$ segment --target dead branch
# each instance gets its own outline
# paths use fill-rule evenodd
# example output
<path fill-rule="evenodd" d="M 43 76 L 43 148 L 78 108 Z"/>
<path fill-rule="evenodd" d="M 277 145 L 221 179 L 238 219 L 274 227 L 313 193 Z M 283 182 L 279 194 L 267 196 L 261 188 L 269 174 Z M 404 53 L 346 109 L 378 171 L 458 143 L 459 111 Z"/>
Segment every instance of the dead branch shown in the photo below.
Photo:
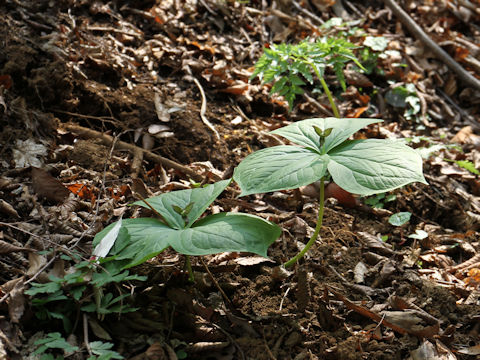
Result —
<path fill-rule="evenodd" d="M 119 149 L 128 150 L 133 153 L 138 149 L 142 151 L 147 159 L 156 162 L 184 173 L 196 181 L 202 181 L 203 177 L 187 167 L 171 160 L 158 155 L 129 143 L 118 140 L 117 145 Z M 100 139 L 104 145 L 108 145 L 112 144 L 114 138 L 112 136 L 90 129 L 74 124 L 62 124 L 61 126 L 66 130 L 76 133 L 82 137 L 94 139 Z"/>
<path fill-rule="evenodd" d="M 383 1 L 399 19 L 402 24 L 416 37 L 420 40 L 442 61 L 452 70 L 456 73 L 460 80 L 466 84 L 480 90 L 480 81 L 462 67 L 446 52 L 431 39 L 423 30 L 420 26 L 416 24 L 406 12 L 393 0 L 383 0 Z"/>

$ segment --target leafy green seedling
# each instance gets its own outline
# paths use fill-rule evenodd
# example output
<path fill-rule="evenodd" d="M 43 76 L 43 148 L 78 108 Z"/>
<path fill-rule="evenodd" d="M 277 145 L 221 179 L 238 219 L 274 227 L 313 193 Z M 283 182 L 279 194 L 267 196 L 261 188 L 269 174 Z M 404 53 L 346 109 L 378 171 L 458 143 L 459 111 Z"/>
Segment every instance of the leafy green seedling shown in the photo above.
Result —
<path fill-rule="evenodd" d="M 122 262 L 117 262 L 110 259 L 100 259 L 101 266 L 93 262 L 83 261 L 72 267 L 73 272 L 67 274 L 62 278 L 50 276 L 49 282 L 43 283 L 33 282 L 30 288 L 24 293 L 32 297 L 32 303 L 37 318 L 42 321 L 48 321 L 52 319 L 58 319 L 62 321 L 66 333 L 72 330 L 71 319 L 77 317 L 79 311 L 96 312 L 98 317 L 102 318 L 106 315 L 115 313 L 119 314 L 136 311 L 123 300 L 131 294 L 120 294 L 116 296 L 109 292 L 104 293 L 104 288 L 110 284 L 118 285 L 128 281 L 144 281 L 146 277 L 135 275 L 130 275 L 128 270 L 122 270 Z"/>
<path fill-rule="evenodd" d="M 381 193 L 379 194 L 373 195 L 369 197 L 364 200 L 364 203 L 371 206 L 371 207 L 376 208 L 383 209 L 386 203 L 395 201 L 396 200 L 396 196 L 395 194 L 391 194 L 387 195 L 385 193 Z"/>
<path fill-rule="evenodd" d="M 34 342 L 34 345 L 39 346 L 33 353 L 35 355 L 43 354 L 48 356 L 45 352 L 50 349 L 60 349 L 68 353 L 72 353 L 79 350 L 78 346 L 73 346 L 64 339 L 60 333 L 56 332 L 54 333 L 48 333 L 45 337 Z M 51 359 L 56 359 L 50 355 Z"/>
<path fill-rule="evenodd" d="M 475 164 L 470 161 L 466 160 L 457 160 L 445 159 L 446 161 L 453 162 L 459 166 L 460 167 L 468 171 L 473 174 L 478 175 L 480 175 L 480 171 L 476 169 Z"/>
<path fill-rule="evenodd" d="M 108 253 L 117 259 L 127 261 L 125 268 L 136 266 L 157 255 L 170 246 L 179 253 L 186 255 L 205 255 L 231 251 L 255 253 L 262 256 L 266 256 L 268 247 L 281 235 L 280 227 L 257 216 L 239 213 L 220 213 L 200 218 L 208 207 L 230 183 L 230 178 L 205 187 L 170 192 L 141 201 L 137 201 L 133 204 L 153 209 L 163 219 L 147 218 L 123 219 L 115 243 Z M 94 241 L 95 246 L 101 246 L 103 240 L 115 229 L 116 223 L 112 223 L 96 235 Z"/>
<path fill-rule="evenodd" d="M 89 342 L 90 351 L 97 356 L 91 356 L 86 359 L 89 360 L 100 360 L 121 359 L 125 359 L 118 352 L 111 350 L 114 344 L 106 342 L 106 343 L 99 341 Z"/>
<path fill-rule="evenodd" d="M 258 77 L 265 83 L 273 83 L 270 93 L 277 93 L 286 99 L 291 111 L 296 95 L 304 93 L 301 86 L 305 85 L 304 79 L 310 83 L 314 83 L 313 75 L 317 76 L 328 99 L 335 117 L 339 117 L 339 113 L 324 77 L 325 70 L 328 65 L 332 67 L 344 91 L 346 90 L 346 84 L 343 69 L 348 62 L 353 61 L 359 68 L 364 69 L 355 56 L 353 51 L 357 46 L 341 38 L 325 37 L 313 42 L 308 38 L 296 45 L 290 44 L 273 44 L 268 47 L 255 65 L 255 69 L 250 79 Z"/>
<path fill-rule="evenodd" d="M 407 120 L 418 120 L 418 116 L 421 110 L 420 99 L 418 96 L 416 88 L 414 84 L 407 84 L 404 86 L 397 86 L 391 89 L 385 94 L 385 98 L 386 102 L 395 107 L 400 108 L 405 108 L 404 115 Z"/>
<path fill-rule="evenodd" d="M 338 186 L 351 193 L 367 196 L 378 193 L 386 192 L 416 181 L 426 183 L 422 171 L 422 159 L 417 152 L 400 141 L 376 139 L 356 140 L 347 140 L 350 136 L 363 127 L 382 121 L 375 119 L 315 118 L 297 122 L 271 132 L 284 137 L 301 146 L 283 145 L 262 149 L 247 156 L 234 171 L 233 177 L 242 189 L 241 197 L 251 194 L 298 188 L 320 180 L 320 196 L 317 226 L 314 233 L 303 250 L 285 264 L 286 267 L 291 266 L 307 252 L 318 236 L 323 220 L 325 190 L 324 185 L 325 178 L 329 175 Z"/>
<path fill-rule="evenodd" d="M 366 36 L 363 42 L 363 47 L 360 52 L 359 56 L 365 68 L 365 73 L 370 74 L 375 71 L 383 75 L 383 71 L 378 65 L 378 58 L 383 54 L 387 47 L 389 42 L 385 37 L 380 36 L 376 37 L 370 36 Z"/>
<path fill-rule="evenodd" d="M 409 212 L 401 212 L 394 214 L 389 217 L 388 221 L 391 225 L 399 227 L 400 226 L 402 226 L 408 222 L 409 222 L 412 214 Z"/>

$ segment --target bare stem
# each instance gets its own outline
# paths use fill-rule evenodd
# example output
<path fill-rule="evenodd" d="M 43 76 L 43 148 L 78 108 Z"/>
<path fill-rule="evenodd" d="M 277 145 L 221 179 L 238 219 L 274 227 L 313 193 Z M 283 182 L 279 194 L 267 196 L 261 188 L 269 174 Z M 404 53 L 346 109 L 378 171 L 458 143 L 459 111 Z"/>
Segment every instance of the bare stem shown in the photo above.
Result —
<path fill-rule="evenodd" d="M 190 282 L 194 282 L 194 275 L 193 270 L 191 264 L 190 257 L 189 255 L 185 255 L 185 266 L 187 270 L 188 274 L 188 279 Z"/>
<path fill-rule="evenodd" d="M 299 259 L 303 258 L 304 255 L 310 248 L 315 242 L 318 237 L 323 222 L 324 208 L 324 191 L 325 193 L 324 184 L 325 180 L 323 176 L 320 181 L 320 189 L 319 208 L 317 222 L 315 230 L 312 236 L 305 246 L 303 250 L 301 251 L 295 256 L 288 261 L 282 265 L 286 268 L 291 266 L 295 264 Z"/>
<path fill-rule="evenodd" d="M 338 118 L 340 118 L 339 112 L 334 102 L 333 97 L 323 77 L 320 76 L 319 78 L 323 88 L 327 96 L 331 106 L 333 112 L 335 117 Z"/>

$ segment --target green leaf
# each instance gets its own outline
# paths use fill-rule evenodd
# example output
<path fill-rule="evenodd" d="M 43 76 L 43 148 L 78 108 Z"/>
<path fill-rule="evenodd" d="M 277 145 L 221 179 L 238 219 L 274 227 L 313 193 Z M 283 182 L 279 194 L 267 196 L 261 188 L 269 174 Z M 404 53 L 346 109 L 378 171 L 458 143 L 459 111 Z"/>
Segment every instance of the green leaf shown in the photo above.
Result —
<path fill-rule="evenodd" d="M 73 346 L 69 343 L 62 337 L 60 333 L 56 332 L 57 333 L 48 333 L 46 337 L 38 340 L 33 343 L 36 345 L 44 345 L 37 350 L 32 354 L 38 354 L 44 352 L 47 348 L 58 349 L 62 349 L 67 352 L 73 352 L 79 349 L 77 346 Z"/>
<path fill-rule="evenodd" d="M 270 94 L 277 93 L 281 91 L 285 86 L 287 83 L 288 79 L 287 77 L 283 77 L 276 81 L 275 83 L 272 87 L 270 91 Z"/>
<path fill-rule="evenodd" d="M 235 170 L 233 176 L 234 180 L 238 183 L 242 190 L 241 196 L 245 196 L 250 194 L 274 191 L 295 188 L 312 183 L 324 176 L 326 171 L 327 159 L 310 150 L 293 146 L 277 146 L 260 150 L 251 154 L 244 159 Z M 318 140 L 318 137 L 312 127 L 313 134 Z"/>
<path fill-rule="evenodd" d="M 410 219 L 412 214 L 409 212 L 398 212 L 400 213 L 393 214 L 393 215 L 389 217 L 389 223 L 394 226 L 401 226 L 407 223 Z"/>
<path fill-rule="evenodd" d="M 361 127 L 379 121 L 374 119 L 345 119 L 327 118 L 325 119 L 310 119 L 298 122 L 276 130 L 272 133 L 283 136 L 296 143 L 307 147 L 303 148 L 292 146 L 278 146 L 261 150 L 247 156 L 235 170 L 233 177 L 242 190 L 241 196 L 257 193 L 297 188 L 318 180 L 328 172 L 336 183 L 346 191 L 361 195 L 369 195 L 389 191 L 415 181 L 426 183 L 422 171 L 422 160 L 418 153 L 401 142 L 376 139 L 349 141 L 345 140 Z M 328 137 L 317 135 L 331 132 Z M 321 146 L 324 141 L 325 147 Z"/>
<path fill-rule="evenodd" d="M 176 230 L 169 227 L 157 219 L 149 218 L 139 218 L 135 219 L 129 219 L 123 220 L 123 225 L 128 231 L 128 235 L 127 245 L 120 251 L 116 254 L 118 259 L 132 259 L 125 267 L 126 268 L 132 267 L 142 263 L 159 254 L 169 246 L 168 238 L 173 232 L 174 234 Z"/>
<path fill-rule="evenodd" d="M 378 119 L 371 119 L 359 118 L 355 119 L 345 118 L 314 118 L 300 121 L 299 121 L 273 131 L 272 134 L 280 135 L 295 143 L 317 151 L 321 154 L 322 150 L 318 145 L 318 135 L 315 130 L 314 125 L 318 127 L 322 132 L 331 127 L 333 129 L 325 141 L 325 151 L 327 152 L 331 149 L 340 144 L 360 129 L 368 125 L 383 121 Z"/>
<path fill-rule="evenodd" d="M 368 47 L 375 51 L 381 52 L 385 50 L 387 47 L 389 42 L 386 38 L 382 36 L 376 37 L 371 36 L 367 36 L 364 41 L 363 45 Z"/>
<path fill-rule="evenodd" d="M 123 225 L 119 230 L 115 241 L 113 246 L 110 250 L 109 254 L 113 254 L 121 250 L 125 246 L 126 240 L 128 237 L 127 231 Z M 102 241 L 104 237 L 109 236 L 113 228 L 117 226 L 119 222 L 115 222 L 110 224 L 101 231 L 95 235 L 92 245 L 95 247 Z M 131 219 L 122 219 L 122 226 L 126 220 L 126 223 Z M 103 258 L 99 258 L 99 262 L 105 259 Z M 78 268 L 78 263 L 77 266 Z"/>
<path fill-rule="evenodd" d="M 130 236 L 128 245 L 117 255 L 117 259 L 131 259 L 125 268 L 132 267 L 138 265 L 162 252 L 166 247 L 171 246 L 179 253 L 190 255 L 202 255 L 230 251 L 246 251 L 265 256 L 267 247 L 281 234 L 279 227 L 260 218 L 243 214 L 226 214 L 222 213 L 207 217 L 196 222 L 193 227 L 184 229 L 171 229 L 158 220 L 149 218 L 128 219 L 123 222 Z"/>
<path fill-rule="evenodd" d="M 114 351 L 110 350 L 113 346 L 113 344 L 111 343 L 104 343 L 100 341 L 89 342 L 90 349 L 92 353 L 100 356 L 95 360 L 100 360 L 100 359 L 104 360 L 113 359 L 123 359 L 125 358 L 118 353 Z"/>
<path fill-rule="evenodd" d="M 457 160 L 459 161 L 454 161 L 458 166 L 465 169 L 474 174 L 479 175 L 480 175 L 480 172 L 476 169 L 474 164 L 470 161 L 466 160 Z"/>
<path fill-rule="evenodd" d="M 25 294 L 32 296 L 39 294 L 45 293 L 50 294 L 50 293 L 54 293 L 61 289 L 61 284 L 56 282 L 48 281 L 50 282 L 44 283 L 37 283 L 33 282 L 31 288 L 27 290 L 24 291 Z"/>
<path fill-rule="evenodd" d="M 409 95 L 408 91 L 405 87 L 399 86 L 389 90 L 385 95 L 385 99 L 387 103 L 395 107 L 403 108 L 406 107 L 406 99 Z"/>
<path fill-rule="evenodd" d="M 200 220 L 192 227 L 188 229 L 178 231 L 170 237 L 170 245 L 179 253 L 190 255 L 205 255 L 223 252 L 251 252 L 266 257 L 268 248 L 281 234 L 281 228 L 274 224 L 254 215 L 234 213 L 221 213 L 208 216 Z"/>
<path fill-rule="evenodd" d="M 78 301 L 81 297 L 83 293 L 86 288 L 86 286 L 84 285 L 82 286 L 80 286 L 70 289 L 70 293 L 74 299 Z"/>
<path fill-rule="evenodd" d="M 335 183 L 348 192 L 361 195 L 369 195 L 389 191 L 413 182 L 419 182 L 427 184 L 423 176 L 421 158 L 416 151 L 401 142 L 376 139 L 369 139 L 365 140 L 348 141 L 334 149 L 327 155 L 331 158 L 328 164 L 328 170 Z"/>
<path fill-rule="evenodd" d="M 228 179 L 216 183 L 202 188 L 191 189 L 175 191 L 146 199 L 149 204 L 159 213 L 162 215 L 169 226 L 175 229 L 180 229 L 191 226 L 202 214 L 207 208 L 220 194 L 229 184 L 232 180 Z M 173 206 L 177 206 L 182 209 L 186 209 L 193 202 L 191 210 L 186 216 L 188 220 L 187 225 L 181 215 L 174 210 Z M 144 201 L 138 201 L 133 204 L 148 208 Z"/>

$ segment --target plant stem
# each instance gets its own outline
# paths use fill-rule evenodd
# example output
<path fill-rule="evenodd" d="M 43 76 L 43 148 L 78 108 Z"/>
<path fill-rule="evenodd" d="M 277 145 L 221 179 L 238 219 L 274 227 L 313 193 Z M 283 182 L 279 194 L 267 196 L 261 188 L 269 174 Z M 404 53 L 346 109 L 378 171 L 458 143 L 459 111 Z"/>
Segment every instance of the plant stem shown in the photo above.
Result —
<path fill-rule="evenodd" d="M 338 118 L 340 118 L 339 112 L 334 102 L 333 97 L 323 77 L 320 76 L 319 78 L 326 95 L 327 95 L 329 101 L 333 112 L 335 117 Z M 318 77 L 318 72 L 317 75 Z"/>
<path fill-rule="evenodd" d="M 301 251 L 287 262 L 282 265 L 286 268 L 295 264 L 298 260 L 302 258 L 305 254 L 315 242 L 318 237 L 323 222 L 324 208 L 324 196 L 325 190 L 324 185 L 325 179 L 323 176 L 320 181 L 320 187 L 319 208 L 317 222 L 315 230 L 312 236 L 305 246 L 303 250 Z"/>
<path fill-rule="evenodd" d="M 325 93 L 327 96 L 333 112 L 336 118 L 340 118 L 340 115 L 338 109 L 335 104 L 333 98 L 333 97 L 329 89 L 327 84 L 324 79 L 321 75 L 317 67 L 315 66 L 310 62 L 307 62 L 314 71 L 320 81 Z"/>
<path fill-rule="evenodd" d="M 188 278 L 188 279 L 190 282 L 194 282 L 194 277 L 193 270 L 191 264 L 190 257 L 189 255 L 185 255 L 185 266 L 189 275 Z"/>

